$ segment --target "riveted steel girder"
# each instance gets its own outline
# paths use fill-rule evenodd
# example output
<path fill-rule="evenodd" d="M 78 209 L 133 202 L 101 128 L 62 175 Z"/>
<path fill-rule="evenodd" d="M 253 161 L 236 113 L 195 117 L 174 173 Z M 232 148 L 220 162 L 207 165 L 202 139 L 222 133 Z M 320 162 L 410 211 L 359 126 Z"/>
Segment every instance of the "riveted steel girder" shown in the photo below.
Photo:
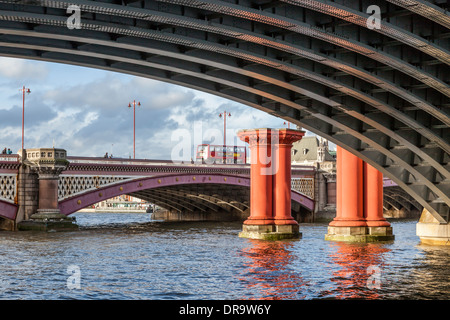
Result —
<path fill-rule="evenodd" d="M 202 185 L 197 185 L 193 184 L 188 186 L 165 187 L 148 190 L 144 190 L 132 193 L 131 195 L 156 203 L 160 206 L 170 210 L 195 212 L 193 211 L 208 212 L 217 212 L 220 210 L 228 211 L 235 210 L 242 212 L 248 207 L 248 203 L 249 194 L 247 189 L 234 186 L 209 185 L 206 187 Z"/>
<path fill-rule="evenodd" d="M 446 10 L 436 5 L 429 1 L 423 0 L 386 0 L 389 2 L 404 8 L 410 11 L 427 18 L 438 23 L 447 28 L 450 26 L 450 15 L 448 9 Z"/>
<path fill-rule="evenodd" d="M 384 196 L 383 201 L 383 208 L 386 210 L 390 210 L 388 209 L 393 208 L 396 210 L 400 210 L 405 207 L 404 206 L 404 205 L 396 200 L 396 199 L 389 196 Z M 409 210 L 409 207 L 407 207 L 405 208 Z"/>
<path fill-rule="evenodd" d="M 193 212 L 197 210 L 205 212 L 206 210 L 202 207 L 188 201 L 188 199 L 175 197 L 170 196 L 163 192 L 153 190 L 135 192 L 130 195 L 149 201 L 155 200 L 161 203 L 165 203 L 169 204 L 173 208 L 181 208 L 187 211 Z M 164 207 L 166 206 L 161 206 Z"/>
<path fill-rule="evenodd" d="M 400 202 L 404 203 L 407 208 L 409 207 L 411 211 L 412 207 L 420 211 L 424 208 L 417 202 L 417 201 L 408 194 L 398 187 L 387 187 L 389 188 L 384 188 L 384 196 L 391 197 L 391 198 L 400 199 Z"/>
<path fill-rule="evenodd" d="M 171 197 L 179 198 L 184 199 L 188 199 L 190 203 L 191 202 L 194 203 L 198 203 L 202 206 L 202 211 L 206 211 L 211 210 L 215 212 L 219 211 L 218 210 L 217 206 L 213 206 L 207 201 L 205 201 L 199 197 L 197 197 L 193 196 L 190 192 L 184 192 L 177 190 L 170 190 L 173 188 L 164 188 L 155 191 L 166 194 Z"/>
<path fill-rule="evenodd" d="M 425 53 L 447 64 L 450 64 L 450 55 L 448 50 L 422 38 L 389 22 L 383 21 L 380 25 L 378 32 L 410 46 L 414 46 Z M 367 22 L 370 17 L 370 15 L 334 2 L 323 1 L 299 0 L 281 0 L 281 1 L 306 8 L 339 18 L 343 20 L 362 27 L 367 27 Z"/>
<path fill-rule="evenodd" d="M 448 85 L 450 72 L 447 36 L 446 13 L 433 5 L 430 10 L 439 11 L 439 21 L 430 23 L 430 31 L 404 27 L 399 19 L 383 20 L 380 30 L 366 30 L 363 25 L 367 15 L 361 5 L 352 7 L 342 2 L 286 0 L 284 4 L 274 6 L 271 1 L 237 1 L 232 4 L 222 1 L 173 0 L 155 1 L 129 1 L 125 4 L 114 1 L 70 1 L 82 9 L 82 30 L 68 30 L 66 25 L 68 1 L 0 1 L 0 55 L 68 63 L 117 71 L 161 80 L 205 91 L 243 103 L 291 121 L 331 140 L 373 165 L 396 182 L 441 222 L 447 221 L 450 201 L 449 132 L 450 89 Z M 415 19 L 427 19 L 426 3 L 420 2 L 421 10 L 410 10 Z"/>

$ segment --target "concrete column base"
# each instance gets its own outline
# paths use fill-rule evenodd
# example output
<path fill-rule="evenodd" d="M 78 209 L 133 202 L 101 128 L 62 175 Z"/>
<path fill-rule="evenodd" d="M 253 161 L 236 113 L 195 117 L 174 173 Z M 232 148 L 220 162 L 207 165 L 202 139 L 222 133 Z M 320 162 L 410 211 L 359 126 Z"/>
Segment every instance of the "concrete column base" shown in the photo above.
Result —
<path fill-rule="evenodd" d="M 422 244 L 429 245 L 450 245 L 450 224 L 440 224 L 425 208 L 416 226 L 416 233 L 419 237 Z"/>
<path fill-rule="evenodd" d="M 252 225 L 244 224 L 243 227 L 242 232 L 239 233 L 239 237 L 252 239 L 267 240 L 272 240 L 295 239 L 299 239 L 303 236 L 299 231 L 299 226 L 297 225 Z"/>
<path fill-rule="evenodd" d="M 396 238 L 393 234 L 392 227 L 366 227 L 362 226 L 350 227 L 344 227 L 328 226 L 328 232 L 325 236 L 325 240 L 330 241 L 337 241 L 360 242 L 373 242 L 392 241 Z"/>
<path fill-rule="evenodd" d="M 52 209 L 40 210 L 38 208 L 38 212 L 32 215 L 29 220 L 23 220 L 17 224 L 17 229 L 21 231 L 65 231 L 78 230 L 79 228 L 75 221 L 75 217 L 68 217 L 60 213 L 59 210 L 50 210 Z"/>

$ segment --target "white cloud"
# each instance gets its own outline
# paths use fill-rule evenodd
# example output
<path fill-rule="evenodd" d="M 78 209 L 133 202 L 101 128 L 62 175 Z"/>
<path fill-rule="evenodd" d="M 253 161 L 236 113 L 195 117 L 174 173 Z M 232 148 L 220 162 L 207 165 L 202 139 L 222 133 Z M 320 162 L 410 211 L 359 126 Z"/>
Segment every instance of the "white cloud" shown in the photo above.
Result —
<path fill-rule="evenodd" d="M 92 156 L 103 156 L 105 152 L 113 153 L 115 157 L 129 157 L 133 151 L 133 113 L 126 107 L 134 98 L 143 105 L 136 112 L 136 154 L 137 158 L 158 159 L 170 159 L 171 153 L 177 142 L 171 139 L 173 132 L 177 129 L 186 129 L 192 137 L 191 145 L 195 145 L 194 137 L 199 135 L 194 130 L 200 124 L 204 140 L 209 138 L 207 132 L 223 133 L 223 120 L 218 114 L 226 110 L 231 113 L 231 117 L 227 118 L 227 143 L 245 144 L 236 137 L 236 132 L 241 129 L 268 127 L 277 128 L 283 127 L 283 119 L 274 117 L 264 112 L 217 96 L 154 80 L 85 68 L 80 72 L 76 67 L 14 59 L 0 58 L 0 80 L 7 83 L 23 76 L 25 83 L 30 83 L 33 77 L 43 77 L 47 75 L 46 81 L 35 82 L 33 86 L 34 90 L 28 99 L 26 109 L 27 118 L 26 129 L 26 147 L 40 147 L 51 146 L 54 139 L 57 147 L 67 148 L 69 155 Z M 0 105 L 0 146 L 16 150 L 20 149 L 21 133 L 21 106 L 18 102 L 17 95 L 14 95 L 13 104 L 5 104 L 3 111 Z M 7 99 L 12 95 L 8 90 L 0 91 L 0 101 Z"/>
<path fill-rule="evenodd" d="M 32 78 L 37 79 L 45 79 L 49 71 L 43 63 L 38 63 L 30 61 L 19 59 L 3 57 L 0 57 L 0 75 L 5 77 L 10 78 L 15 80 L 20 79 Z"/>

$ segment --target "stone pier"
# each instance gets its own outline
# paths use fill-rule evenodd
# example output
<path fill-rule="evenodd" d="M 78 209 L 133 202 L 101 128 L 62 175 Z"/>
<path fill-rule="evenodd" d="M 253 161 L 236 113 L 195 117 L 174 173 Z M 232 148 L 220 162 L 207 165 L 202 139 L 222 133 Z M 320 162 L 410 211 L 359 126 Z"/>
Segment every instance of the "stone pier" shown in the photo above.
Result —
<path fill-rule="evenodd" d="M 39 148 L 37 149 L 27 149 L 22 151 L 22 169 L 24 174 L 23 189 L 19 195 L 30 200 L 24 202 L 24 206 L 20 213 L 23 220 L 17 223 L 17 230 L 57 231 L 78 229 L 78 226 L 74 223 L 74 219 L 61 214 L 58 205 L 58 184 L 59 176 L 67 167 L 69 163 L 66 158 L 66 151 L 62 149 L 48 148 Z M 36 190 L 36 183 L 32 181 L 36 179 L 36 174 L 38 181 L 38 190 Z M 38 200 L 36 210 L 36 195 Z"/>
<path fill-rule="evenodd" d="M 419 237 L 422 244 L 429 245 L 443 245 L 450 246 L 450 223 L 440 223 L 428 210 L 424 209 L 416 226 L 416 233 Z"/>

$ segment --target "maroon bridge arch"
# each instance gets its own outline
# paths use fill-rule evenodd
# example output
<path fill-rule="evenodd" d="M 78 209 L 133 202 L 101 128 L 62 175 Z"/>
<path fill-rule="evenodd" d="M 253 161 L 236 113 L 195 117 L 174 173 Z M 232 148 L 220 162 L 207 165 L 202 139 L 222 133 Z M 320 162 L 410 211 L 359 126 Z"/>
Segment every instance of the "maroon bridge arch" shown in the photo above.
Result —
<path fill-rule="evenodd" d="M 5 201 L 0 200 L 0 217 L 1 217 L 13 220 L 15 219 L 17 214 L 18 208 L 19 206 L 15 204 L 10 203 Z"/>
<path fill-rule="evenodd" d="M 81 209 L 94 204 L 120 195 L 127 194 L 144 190 L 153 189 L 162 187 L 201 184 L 219 184 L 239 186 L 250 188 L 250 179 L 243 176 L 222 174 L 171 174 L 167 175 L 161 175 L 136 179 L 99 188 L 94 190 L 90 190 L 85 193 L 77 195 L 59 202 L 59 207 L 62 214 L 69 215 Z M 293 190 L 291 192 L 292 200 L 299 203 L 302 206 L 312 211 L 314 210 L 314 201 L 308 197 Z"/>

